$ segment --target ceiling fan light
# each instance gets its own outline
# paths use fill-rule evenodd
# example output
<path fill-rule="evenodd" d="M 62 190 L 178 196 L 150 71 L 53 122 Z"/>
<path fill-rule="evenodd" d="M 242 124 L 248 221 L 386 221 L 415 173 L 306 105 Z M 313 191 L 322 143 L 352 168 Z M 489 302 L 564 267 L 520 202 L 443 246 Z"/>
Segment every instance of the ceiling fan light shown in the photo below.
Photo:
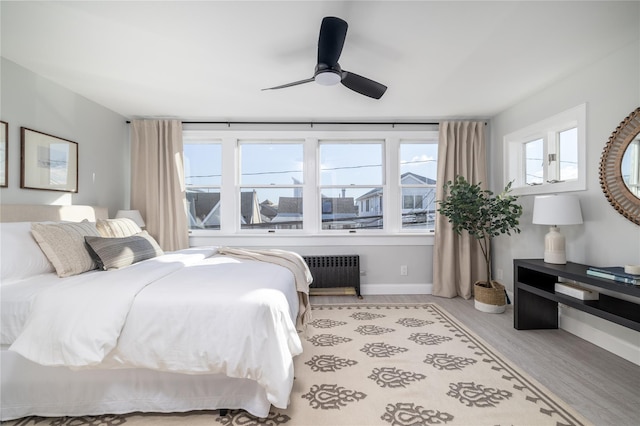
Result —
<path fill-rule="evenodd" d="M 320 73 L 316 74 L 314 78 L 317 83 L 321 85 L 328 86 L 335 85 L 341 81 L 341 75 L 336 72 L 332 71 L 325 71 Z"/>

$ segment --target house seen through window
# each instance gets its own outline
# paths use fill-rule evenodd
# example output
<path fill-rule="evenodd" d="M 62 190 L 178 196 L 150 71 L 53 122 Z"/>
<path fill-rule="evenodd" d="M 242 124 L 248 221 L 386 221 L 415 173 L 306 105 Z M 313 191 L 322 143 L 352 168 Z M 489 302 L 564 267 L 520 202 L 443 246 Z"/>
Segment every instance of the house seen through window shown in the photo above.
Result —
<path fill-rule="evenodd" d="M 402 229 L 408 230 L 415 229 L 433 230 L 435 225 L 436 195 L 437 153 L 438 146 L 434 143 L 427 143 L 423 141 L 407 142 L 400 143 L 400 180 L 402 199 Z"/>
<path fill-rule="evenodd" d="M 389 138 L 315 138 L 311 137 L 293 138 L 220 138 L 196 136 L 191 132 L 184 140 L 184 155 L 189 224 L 190 230 L 219 230 L 231 232 L 275 231 L 280 230 L 333 233 L 346 230 L 350 232 L 377 230 L 416 232 L 433 232 L 436 206 L 437 132 L 431 132 L 431 138 L 415 139 Z"/>
<path fill-rule="evenodd" d="M 304 170 L 303 145 L 301 141 L 291 142 L 240 141 L 240 217 L 241 229 L 301 229 L 303 225 L 303 196 Z"/>
<path fill-rule="evenodd" d="M 383 141 L 368 141 L 357 143 L 320 141 L 319 151 L 320 177 L 320 189 L 322 204 L 322 229 L 382 229 L 384 223 L 383 202 L 383 184 L 384 180 L 383 163 Z"/>
<path fill-rule="evenodd" d="M 189 225 L 190 229 L 220 229 L 220 221 L 222 162 L 221 141 L 201 141 L 185 142 L 183 147 L 184 155 L 185 183 L 187 189 L 186 196 L 188 205 Z"/>

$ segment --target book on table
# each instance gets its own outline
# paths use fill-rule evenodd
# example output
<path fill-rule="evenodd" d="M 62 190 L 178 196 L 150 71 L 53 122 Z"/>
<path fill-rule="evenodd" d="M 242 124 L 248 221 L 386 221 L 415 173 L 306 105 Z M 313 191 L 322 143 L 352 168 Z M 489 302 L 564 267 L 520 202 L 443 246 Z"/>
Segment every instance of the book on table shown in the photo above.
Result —
<path fill-rule="evenodd" d="M 556 293 L 563 294 L 575 298 L 583 300 L 599 300 L 599 293 L 595 291 L 582 287 L 574 283 L 566 282 L 557 282 L 554 288 Z"/>
<path fill-rule="evenodd" d="M 623 267 L 619 267 L 589 267 L 586 271 L 588 275 L 591 275 L 596 277 L 608 279 L 628 284 L 640 285 L 640 275 L 629 274 L 625 272 Z"/>

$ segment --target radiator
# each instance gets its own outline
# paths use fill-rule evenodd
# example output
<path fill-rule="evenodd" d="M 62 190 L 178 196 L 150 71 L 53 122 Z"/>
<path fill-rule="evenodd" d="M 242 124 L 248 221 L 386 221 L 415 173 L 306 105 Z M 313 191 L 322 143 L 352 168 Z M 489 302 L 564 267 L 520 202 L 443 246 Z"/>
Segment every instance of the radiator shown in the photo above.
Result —
<path fill-rule="evenodd" d="M 307 264 L 313 277 L 313 282 L 310 287 L 312 294 L 326 294 L 328 292 L 318 290 L 320 289 L 353 288 L 358 298 L 361 298 L 360 287 L 360 268 L 358 255 L 316 255 L 312 256 L 302 256 Z M 319 289 L 315 292 L 314 289 Z"/>

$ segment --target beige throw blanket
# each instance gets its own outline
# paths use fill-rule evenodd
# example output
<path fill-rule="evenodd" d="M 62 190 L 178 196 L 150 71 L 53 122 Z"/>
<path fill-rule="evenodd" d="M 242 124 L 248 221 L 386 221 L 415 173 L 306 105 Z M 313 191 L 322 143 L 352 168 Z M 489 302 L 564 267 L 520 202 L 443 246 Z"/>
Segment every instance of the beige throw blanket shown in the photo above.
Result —
<path fill-rule="evenodd" d="M 272 263 L 288 268 L 293 273 L 299 301 L 299 310 L 296 327 L 303 332 L 311 318 L 311 313 L 309 297 L 309 286 L 313 280 L 311 273 L 304 259 L 298 254 L 294 252 L 276 249 L 258 250 L 254 250 L 224 247 L 220 247 L 218 252 L 223 255 L 227 255 L 243 259 L 260 261 Z"/>

